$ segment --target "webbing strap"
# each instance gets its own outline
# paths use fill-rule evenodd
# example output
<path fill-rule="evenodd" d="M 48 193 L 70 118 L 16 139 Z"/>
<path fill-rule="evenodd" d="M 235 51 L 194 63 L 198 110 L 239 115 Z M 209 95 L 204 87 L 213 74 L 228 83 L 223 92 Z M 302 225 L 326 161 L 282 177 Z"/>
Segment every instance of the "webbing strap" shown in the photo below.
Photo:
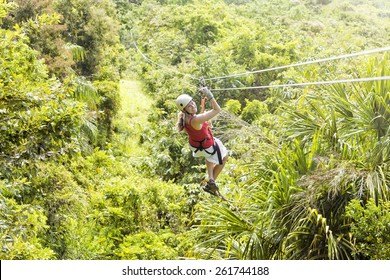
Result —
<path fill-rule="evenodd" d="M 218 144 L 216 143 L 215 142 L 214 149 L 214 154 L 216 150 L 218 158 L 219 164 L 220 165 L 224 164 L 223 163 L 221 152 L 221 151 Z"/>
<path fill-rule="evenodd" d="M 199 151 L 203 151 L 203 150 L 207 153 L 212 156 L 213 155 L 216 153 L 217 153 L 219 165 L 222 165 L 223 163 L 223 161 L 221 151 L 218 144 L 215 142 L 216 143 L 212 146 L 213 148 L 213 152 L 210 152 L 205 149 L 202 147 L 197 147 L 191 146 L 194 148 L 196 148 L 196 150 L 194 150 L 194 154 L 195 153 Z"/>

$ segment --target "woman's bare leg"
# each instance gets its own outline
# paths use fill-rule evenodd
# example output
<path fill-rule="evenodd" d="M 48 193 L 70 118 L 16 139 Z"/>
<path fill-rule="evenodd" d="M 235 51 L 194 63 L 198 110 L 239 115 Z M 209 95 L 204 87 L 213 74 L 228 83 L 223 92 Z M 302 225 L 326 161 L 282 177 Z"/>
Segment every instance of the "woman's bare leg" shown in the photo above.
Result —
<path fill-rule="evenodd" d="M 221 165 L 215 165 L 213 169 L 213 176 L 214 180 L 216 180 L 220 173 L 223 169 L 229 157 L 227 154 L 223 159 L 223 164 Z"/>
<path fill-rule="evenodd" d="M 206 164 L 209 180 L 215 180 L 214 175 L 214 170 L 215 164 L 206 160 Z"/>

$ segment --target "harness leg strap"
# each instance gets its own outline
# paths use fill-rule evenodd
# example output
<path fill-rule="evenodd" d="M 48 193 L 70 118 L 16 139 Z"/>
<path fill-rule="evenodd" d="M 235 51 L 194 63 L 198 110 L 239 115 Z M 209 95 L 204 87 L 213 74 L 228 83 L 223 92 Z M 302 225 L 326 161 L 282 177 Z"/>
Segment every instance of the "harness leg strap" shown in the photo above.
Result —
<path fill-rule="evenodd" d="M 223 163 L 223 161 L 220 149 L 218 144 L 216 143 L 215 142 L 214 149 L 217 153 L 219 164 L 222 165 Z"/>
<path fill-rule="evenodd" d="M 198 152 L 199 151 L 203 151 L 203 150 L 210 155 L 214 155 L 216 152 L 217 154 L 219 165 L 222 165 L 223 163 L 223 161 L 221 151 L 219 147 L 218 143 L 215 142 L 213 146 L 213 152 L 208 152 L 204 147 L 203 149 L 202 142 L 206 140 L 199 141 L 201 146 L 197 147 L 193 147 L 195 148 L 194 153 Z"/>

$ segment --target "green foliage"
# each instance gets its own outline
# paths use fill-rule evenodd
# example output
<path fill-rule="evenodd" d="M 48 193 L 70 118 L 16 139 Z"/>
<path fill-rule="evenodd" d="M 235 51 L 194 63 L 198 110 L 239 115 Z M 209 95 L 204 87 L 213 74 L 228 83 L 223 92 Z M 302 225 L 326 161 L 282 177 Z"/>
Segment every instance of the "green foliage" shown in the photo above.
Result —
<path fill-rule="evenodd" d="M 4 25 L 8 28 L 18 30 L 24 34 L 25 38 L 24 42 L 39 53 L 47 67 L 49 75 L 53 75 L 65 82 L 76 99 L 87 103 L 90 112 L 83 117 L 82 134 L 82 148 L 84 152 L 91 150 L 88 145 L 97 145 L 95 129 L 96 124 L 102 132 L 102 140 L 98 144 L 105 147 L 105 137 L 110 137 L 111 131 L 110 125 L 113 111 L 112 104 L 115 100 L 115 90 L 111 93 L 103 93 L 103 98 L 99 98 L 90 82 L 92 78 L 103 83 L 109 83 L 118 82 L 123 68 L 123 50 L 119 44 L 118 29 L 115 10 L 110 1 L 91 2 L 87 1 L 28 1 L 20 0 L 7 17 Z M 98 108 L 104 112 L 102 116 L 96 117 Z M 79 12 L 84 15 L 78 18 Z M 79 9 L 71 10 L 73 6 Z M 68 20 L 75 20 L 75 22 L 68 22 Z"/>
<path fill-rule="evenodd" d="M 120 244 L 130 242 L 133 235 L 143 236 L 143 231 L 149 231 L 151 235 L 163 228 L 169 228 L 178 234 L 182 231 L 187 219 L 183 211 L 186 207 L 182 189 L 157 180 L 142 178 L 128 167 L 132 165 L 127 162 L 118 162 L 115 158 L 103 151 L 97 151 L 85 161 L 81 161 L 72 168 L 78 171 L 76 177 L 78 181 L 82 181 L 84 185 L 90 185 L 88 204 L 89 209 L 86 223 L 95 232 L 99 232 L 91 243 L 98 247 L 101 251 L 93 251 L 89 253 L 100 253 L 93 258 L 109 259 L 119 257 L 130 257 L 128 250 Z M 139 247 L 149 247 L 145 244 L 139 243 Z M 171 247 L 172 252 L 177 249 Z M 111 254 L 115 250 L 115 257 Z M 102 242 L 99 246 L 98 242 Z"/>
<path fill-rule="evenodd" d="M 6 181 L 0 181 L 0 216 L 1 222 L 0 233 L 1 249 L 0 258 L 3 260 L 9 259 L 20 260 L 27 260 L 50 259 L 55 258 L 54 252 L 47 247 L 42 245 L 42 236 L 47 229 L 46 220 L 43 210 L 40 206 L 26 205 L 20 205 L 15 199 L 8 197 L 8 192 L 15 186 Z"/>
<path fill-rule="evenodd" d="M 46 160 L 50 158 L 57 158 L 64 154 L 78 152 L 77 141 L 83 110 L 81 104 L 68 99 L 69 95 L 64 87 L 56 81 L 47 79 L 47 72 L 41 60 L 37 60 L 37 53 L 32 50 L 25 44 L 24 37 L 18 32 L 0 30 L 4 36 L 0 42 L 1 48 L 1 66 L 3 70 L 0 74 L 0 78 L 2 82 L 2 89 L 0 97 L 0 115 L 2 125 L 0 134 L 2 155 L 1 160 L 3 162 L 1 170 L 6 177 L 15 166 L 25 166 L 36 160 Z"/>
<path fill-rule="evenodd" d="M 9 10 L 14 7 L 14 3 L 10 2 L 11 3 L 3 1 L 0 4 L 0 23 L 4 24 L 3 23 L 4 19 L 6 16 Z"/>
<path fill-rule="evenodd" d="M 176 180 L 188 183 L 189 182 L 197 181 L 200 182 L 201 178 L 196 179 L 189 177 L 184 177 L 183 174 L 188 167 L 189 166 L 194 166 L 191 168 L 195 169 L 199 162 L 192 157 L 192 153 L 189 148 L 187 143 L 182 135 L 174 134 L 170 131 L 168 132 L 168 136 L 163 136 L 161 135 L 167 135 L 167 132 L 163 133 L 160 127 L 150 127 L 146 130 L 142 132 L 141 143 L 147 144 L 150 150 L 150 157 L 144 159 L 143 164 L 143 168 L 146 173 L 149 169 L 150 174 L 159 176 L 166 180 Z M 167 130 L 172 130 L 168 126 L 172 123 L 165 122 L 164 126 Z M 169 136 L 172 133 L 172 137 Z"/>
<path fill-rule="evenodd" d="M 120 249 L 117 254 L 120 259 L 131 260 L 168 260 L 177 259 L 178 256 L 174 249 L 168 243 L 173 243 L 176 238 L 174 234 L 169 232 L 161 234 L 162 235 L 151 232 L 143 232 L 134 235 L 128 236 L 124 239 L 124 242 L 120 245 Z"/>
<path fill-rule="evenodd" d="M 99 76 L 101 71 L 108 72 L 101 67 L 106 64 L 107 55 L 115 56 L 118 49 L 119 38 L 118 33 L 119 28 L 114 7 L 112 1 L 105 0 L 103 1 L 79 0 L 64 0 L 55 2 L 55 10 L 63 16 L 62 23 L 67 26 L 67 30 L 62 33 L 63 38 L 68 42 L 74 45 L 81 46 L 85 51 L 85 58 L 76 62 L 77 70 L 77 75 L 89 77 L 95 75 Z M 117 71 L 112 71 L 112 76 Z M 114 65 L 112 58 L 111 63 Z"/>
<path fill-rule="evenodd" d="M 390 213 L 389 215 L 390 203 L 381 201 L 377 205 L 374 200 L 372 198 L 363 206 L 360 201 L 356 200 L 351 201 L 346 208 L 346 216 L 352 220 L 351 225 L 351 232 L 356 243 L 356 254 L 358 258 L 378 260 L 382 260 L 389 259 L 390 255 L 390 251 L 388 245 L 390 241 L 390 230 L 389 226 L 390 222 Z"/>
<path fill-rule="evenodd" d="M 348 160 L 353 161 L 357 169 L 363 169 L 355 175 L 361 180 L 358 188 L 360 192 L 368 196 L 387 200 L 387 192 L 388 179 L 382 174 L 386 173 L 388 156 L 385 146 L 388 140 L 388 102 L 387 104 L 389 83 L 385 81 L 350 86 L 344 85 L 336 85 L 320 94 L 311 94 L 303 95 L 297 103 L 297 107 L 288 110 L 288 123 L 291 137 L 299 137 L 309 144 L 315 135 L 319 135 L 322 147 L 327 149 L 319 154 L 323 153 L 330 148 L 340 160 Z M 380 73 L 386 75 L 388 60 L 385 55 L 382 59 L 369 60 L 360 71 L 367 72 L 374 76 Z"/>
<path fill-rule="evenodd" d="M 379 76 L 389 76 L 389 55 L 382 54 L 244 75 L 238 73 L 264 69 L 385 46 L 389 42 L 388 5 L 375 1 L 294 1 L 287 0 L 245 1 L 96 1 L 86 0 L 30 1 L 0 1 L 0 237 L 3 259 L 168 259 L 191 258 L 216 259 L 384 259 L 389 257 L 388 246 L 389 150 L 389 81 L 384 81 L 299 88 L 234 90 L 217 91 L 216 88 L 233 88 Z M 216 99 L 226 110 L 213 120 L 213 131 L 231 151 L 231 157 L 217 181 L 221 192 L 233 201 L 234 206 L 212 199 L 200 190 L 199 183 L 206 174 L 203 160 L 192 157 L 186 137 L 174 131 L 177 111 L 173 100 L 181 93 L 190 93 L 198 103 L 200 97 L 196 92 L 199 77 L 205 78 Z M 121 93 L 117 82 L 125 72 L 139 75 L 143 88 L 122 81 Z M 206 79 L 232 74 L 239 74 L 229 78 Z"/>
<path fill-rule="evenodd" d="M 99 124 L 98 127 L 100 133 L 98 137 L 98 145 L 101 147 L 105 147 L 107 143 L 111 140 L 113 127 L 112 126 L 113 118 L 117 113 L 120 107 L 119 85 L 115 82 L 106 80 L 102 81 L 94 81 L 93 86 L 96 90 L 99 97 L 99 102 L 98 106 L 100 110 L 97 119 Z"/>
<path fill-rule="evenodd" d="M 13 1 L 18 5 L 12 10 L 12 15 L 5 18 L 5 26 L 10 29 L 19 25 L 23 27 L 25 33 L 29 38 L 29 46 L 38 51 L 39 51 L 47 66 L 50 74 L 54 74 L 59 78 L 64 78 L 73 73 L 72 68 L 74 65 L 73 56 L 71 50 L 67 46 L 60 33 L 67 29 L 65 25 L 60 24 L 61 15 L 54 12 L 50 1 L 30 1 L 21 0 L 17 1 Z"/>
<path fill-rule="evenodd" d="M 237 116 L 240 114 L 241 110 L 241 104 L 238 100 L 234 100 L 232 99 L 228 101 L 227 101 L 225 105 L 225 109 L 229 112 Z"/>
<path fill-rule="evenodd" d="M 118 87 L 117 83 L 102 80 L 93 84 L 97 89 L 93 88 L 91 83 L 84 79 L 67 76 L 71 71 L 63 76 L 58 75 L 64 82 L 49 77 L 53 72 L 45 54 L 53 54 L 46 42 L 58 37 L 63 28 L 56 31 L 49 29 L 57 24 L 60 16 L 54 13 L 46 14 L 46 10 L 31 6 L 27 2 L 19 1 L 20 7 L 13 6 L 16 16 L 13 20 L 8 17 L 4 27 L 10 26 L 9 29 L 1 29 L 0 52 L 0 84 L 1 88 L 0 99 L 0 143 L 1 218 L 3 222 L 1 231 L 2 259 L 86 259 L 109 258 L 110 254 L 107 250 L 116 245 L 110 240 L 105 242 L 95 236 L 97 225 L 87 214 L 94 210 L 89 189 L 93 184 L 91 179 L 96 173 L 86 173 L 82 175 L 70 166 L 72 161 L 85 161 L 79 152 L 86 151 L 86 146 L 92 145 L 87 141 L 93 141 L 94 127 L 93 111 L 87 111 L 82 102 L 88 102 L 89 110 L 96 110 L 96 104 L 101 101 L 99 109 L 104 112 L 104 124 L 110 123 L 119 107 Z M 3 17 L 11 6 L 0 3 Z M 82 61 L 84 55 L 77 46 L 73 45 Z M 64 47 L 66 43 L 58 41 L 58 46 Z M 41 3 L 46 8 L 49 2 Z"/>
<path fill-rule="evenodd" d="M 199 258 L 259 259 L 356 259 L 357 248 L 351 236 L 351 221 L 345 217 L 346 206 L 353 198 L 365 201 L 370 198 L 387 200 L 388 196 L 388 135 L 388 82 L 367 83 L 334 85 L 325 87 L 290 88 L 270 90 L 243 90 L 213 91 L 217 100 L 229 112 L 224 112 L 213 122 L 215 135 L 222 138 L 235 158 L 230 160 L 219 180 L 222 191 L 227 193 L 238 207 L 238 213 L 225 207 L 206 202 L 195 206 L 195 215 L 198 226 L 191 232 L 198 239 L 195 254 Z M 191 85 L 196 86 L 194 77 L 211 78 L 279 66 L 383 46 L 388 42 L 388 20 L 379 17 L 380 10 L 366 1 L 362 1 L 353 6 L 343 1 L 250 1 L 246 3 L 227 1 L 192 2 L 187 4 L 173 5 L 167 2 L 144 1 L 141 5 L 132 7 L 132 15 L 138 18 L 132 25 L 137 45 L 144 54 L 155 63 L 147 63 L 136 51 L 136 70 L 145 83 L 145 88 L 156 101 L 149 119 L 150 125 L 141 138 L 141 143 L 148 148 L 153 156 L 145 159 L 144 170 L 167 180 L 172 179 L 185 183 L 198 181 L 204 172 L 191 157 L 184 139 L 173 132 L 176 112 L 173 100 L 181 93 L 190 93 L 199 101 Z M 378 76 L 387 76 L 386 56 L 380 54 L 372 59 L 360 58 L 353 62 L 345 60 L 254 74 L 207 80 L 209 88 L 236 88 L 247 86 L 296 83 Z M 345 44 L 345 38 L 354 45 Z M 208 34 L 203 32 L 207 26 Z"/>
<path fill-rule="evenodd" d="M 335 235 L 331 226 L 328 225 L 327 220 L 315 209 L 310 209 L 309 207 L 307 217 L 298 221 L 296 227 L 289 234 L 287 238 L 285 248 L 287 257 L 293 259 L 328 259 L 332 260 L 341 259 L 349 259 L 352 251 L 353 251 L 353 245 L 348 235 L 339 234 Z"/>
<path fill-rule="evenodd" d="M 77 223 L 79 226 L 82 221 L 78 216 L 86 215 L 86 210 L 85 206 L 86 200 L 86 195 L 82 189 L 77 184 L 73 177 L 73 174 L 67 170 L 65 166 L 52 163 L 39 163 L 37 167 L 37 172 L 35 177 L 31 181 L 31 187 L 28 194 L 23 195 L 25 202 L 33 204 L 37 203 L 44 208 L 47 219 L 48 230 L 43 239 L 45 245 L 55 251 L 58 259 L 73 259 L 79 256 L 73 252 L 73 239 L 76 235 L 74 229 L 70 226 L 73 219 L 80 219 Z"/>
<path fill-rule="evenodd" d="M 266 104 L 258 100 L 254 100 L 252 101 L 246 100 L 246 105 L 243 110 L 241 114 L 241 117 L 246 121 L 250 123 L 261 118 L 261 116 L 269 112 Z"/>

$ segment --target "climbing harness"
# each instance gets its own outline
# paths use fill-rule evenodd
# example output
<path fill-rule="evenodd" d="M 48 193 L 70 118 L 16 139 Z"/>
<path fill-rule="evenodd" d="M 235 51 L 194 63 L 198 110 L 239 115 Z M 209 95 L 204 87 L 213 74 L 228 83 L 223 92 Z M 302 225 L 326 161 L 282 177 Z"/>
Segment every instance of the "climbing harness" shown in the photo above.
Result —
<path fill-rule="evenodd" d="M 206 138 L 201 141 L 198 141 L 192 140 L 199 143 L 200 144 L 199 146 L 195 146 L 191 145 L 195 150 L 192 152 L 196 153 L 199 151 L 203 151 L 210 155 L 211 156 L 215 155 L 217 152 L 218 162 L 220 166 L 221 164 L 222 166 L 223 162 L 221 151 L 219 146 L 217 142 L 214 141 L 214 143 L 212 146 L 205 148 L 202 145 L 203 142 L 208 140 L 210 139 Z M 208 148 L 213 147 L 213 151 L 211 152 L 206 149 L 210 149 Z"/>
<path fill-rule="evenodd" d="M 199 144 L 195 146 L 190 144 L 195 150 L 192 152 L 196 153 L 199 151 L 203 151 L 210 155 L 211 156 L 215 155 L 217 152 L 218 161 L 219 165 L 223 164 L 222 154 L 219 146 L 217 142 L 215 141 L 211 131 L 209 127 L 208 126 L 208 131 L 209 135 L 213 138 L 207 137 L 205 138 L 200 141 L 199 141 L 192 139 L 193 142 L 197 142 Z M 200 87 L 204 87 L 206 86 L 205 79 L 200 77 L 199 81 L 199 85 Z M 212 146 L 206 147 L 205 148 L 203 144 L 207 141 L 210 140 L 213 139 L 213 143 Z M 204 109 L 204 99 L 202 99 L 202 112 Z M 213 149 L 212 151 L 206 150 L 210 148 L 210 147 L 214 148 Z"/>

